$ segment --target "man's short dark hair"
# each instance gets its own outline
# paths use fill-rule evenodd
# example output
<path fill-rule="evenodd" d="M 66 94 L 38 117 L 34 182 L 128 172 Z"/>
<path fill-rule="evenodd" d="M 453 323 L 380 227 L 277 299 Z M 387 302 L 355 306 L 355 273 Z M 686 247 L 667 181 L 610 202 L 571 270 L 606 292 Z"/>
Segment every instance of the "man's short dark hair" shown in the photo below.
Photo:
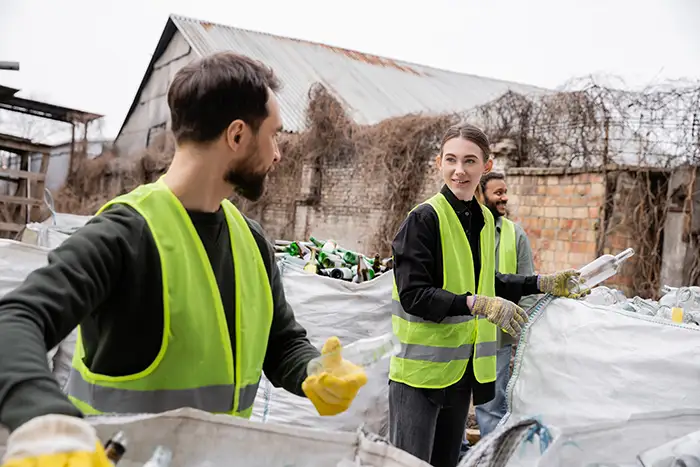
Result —
<path fill-rule="evenodd" d="M 489 181 L 494 180 L 504 180 L 505 182 L 505 176 L 503 173 L 497 172 L 490 172 L 482 176 L 482 177 L 480 181 L 481 189 L 484 194 L 486 189 L 486 188 Z"/>
<path fill-rule="evenodd" d="M 231 52 L 221 52 L 201 58 L 182 68 L 176 73 L 169 88 L 167 99 L 171 114 L 171 128 L 178 143 L 188 141 L 198 143 L 212 142 L 236 119 L 244 120 L 256 132 L 267 117 L 268 90 L 277 91 L 281 86 L 272 69 L 253 59 Z"/>

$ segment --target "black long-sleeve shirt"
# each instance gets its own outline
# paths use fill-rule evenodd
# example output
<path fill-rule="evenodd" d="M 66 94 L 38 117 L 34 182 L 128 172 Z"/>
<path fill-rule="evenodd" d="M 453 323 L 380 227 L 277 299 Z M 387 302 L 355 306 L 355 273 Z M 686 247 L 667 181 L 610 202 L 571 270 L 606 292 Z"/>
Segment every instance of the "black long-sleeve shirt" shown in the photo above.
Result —
<path fill-rule="evenodd" d="M 439 322 L 448 316 L 471 315 L 466 299 L 469 293 L 457 295 L 443 289 L 443 262 L 438 217 L 433 207 L 425 203 L 415 208 L 407 217 L 401 226 L 392 244 L 394 263 L 394 274 L 401 305 L 406 312 L 430 321 Z M 446 198 L 458 217 L 469 241 L 473 259 L 475 283 L 478 284 L 481 265 L 480 244 L 480 234 L 485 225 L 483 213 L 479 204 L 474 198 L 469 202 L 459 201 L 447 186 L 443 186 L 441 192 Z M 536 276 L 495 274 L 495 295 L 516 303 L 524 296 L 539 293 Z M 475 405 L 493 399 L 494 383 L 480 384 L 470 375 Z"/>
<path fill-rule="evenodd" d="M 445 317 L 472 314 L 467 306 L 466 298 L 469 294 L 456 295 L 443 289 L 443 265 L 440 233 L 437 213 L 430 204 L 425 203 L 415 208 L 407 217 L 401 226 L 392 244 L 396 282 L 402 306 L 407 313 L 435 322 L 441 322 Z M 480 234 L 485 225 L 483 213 L 477 201 L 473 199 L 467 202 L 458 200 L 448 187 L 444 186 L 441 191 L 457 214 L 471 246 L 474 268 L 475 283 L 478 284 L 481 265 L 480 244 Z M 520 300 L 522 296 L 539 293 L 536 276 L 495 273 L 495 295 L 516 303 Z"/>
<path fill-rule="evenodd" d="M 52 413 L 82 416 L 59 387 L 49 370 L 46 353 L 68 335 L 78 324 L 82 324 L 82 337 L 86 352 L 85 363 L 91 371 L 111 376 L 130 375 L 146 369 L 154 360 L 160 348 L 163 328 L 161 265 L 157 247 L 143 217 L 126 205 L 115 205 L 93 219 L 48 255 L 48 265 L 31 273 L 23 284 L 0 300 L 0 423 L 12 430 L 34 417 Z M 274 311 L 263 370 L 272 384 L 303 397 L 301 385 L 306 376 L 306 364 L 320 353 L 306 339 L 306 331 L 297 322 L 285 296 L 273 249 L 257 223 L 247 220 L 265 263 L 273 295 Z M 202 241 L 212 266 L 221 295 L 231 338 L 235 340 L 235 282 L 230 239 L 224 214 L 221 208 L 217 213 L 188 212 Z"/>

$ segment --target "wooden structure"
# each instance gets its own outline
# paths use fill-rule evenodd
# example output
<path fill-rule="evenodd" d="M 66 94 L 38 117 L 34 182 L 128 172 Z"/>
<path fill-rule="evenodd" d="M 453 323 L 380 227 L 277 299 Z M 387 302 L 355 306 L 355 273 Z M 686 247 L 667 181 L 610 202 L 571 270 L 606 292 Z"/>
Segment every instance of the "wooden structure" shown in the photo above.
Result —
<path fill-rule="evenodd" d="M 0 180 L 7 182 L 14 182 L 15 187 L 14 194 L 6 195 L 0 193 L 0 237 L 13 237 L 19 234 L 25 224 L 34 220 L 39 220 L 40 209 L 43 204 L 45 179 L 49 161 L 51 146 L 35 143 L 27 139 L 4 134 L 0 134 L 0 150 L 10 152 L 18 155 L 20 161 L 19 170 L 0 167 Z M 31 171 L 30 154 L 42 154 L 39 171 Z"/>
<path fill-rule="evenodd" d="M 46 175 L 49 165 L 52 146 L 37 143 L 25 138 L 0 133 L 0 152 L 5 151 L 19 156 L 19 168 L 0 168 L 0 181 L 11 182 L 15 187 L 10 189 L 10 194 L 0 194 L 0 238 L 16 238 L 28 222 L 41 221 L 41 209 L 44 204 L 44 191 Z M 76 154 L 85 152 L 88 124 L 103 116 L 17 96 L 18 89 L 0 85 L 0 109 L 66 123 L 72 125 L 71 152 L 71 167 Z M 41 163 L 38 171 L 31 171 L 31 155 L 41 154 Z M 78 150 L 76 143 L 76 125 L 82 125 L 82 140 L 79 145 L 82 151 Z"/>

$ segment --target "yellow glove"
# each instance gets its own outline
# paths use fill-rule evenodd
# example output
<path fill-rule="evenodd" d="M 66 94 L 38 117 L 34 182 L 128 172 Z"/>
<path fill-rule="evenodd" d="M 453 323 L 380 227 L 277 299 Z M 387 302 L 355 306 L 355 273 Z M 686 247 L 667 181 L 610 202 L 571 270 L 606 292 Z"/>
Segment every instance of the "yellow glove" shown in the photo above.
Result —
<path fill-rule="evenodd" d="M 302 390 L 321 416 L 329 416 L 341 413 L 348 409 L 361 387 L 367 383 L 367 375 L 362 368 L 342 358 L 342 347 L 338 338 L 334 336 L 328 339 L 323 346 L 320 359 L 323 367 L 322 373 L 308 376 L 302 384 Z"/>
<path fill-rule="evenodd" d="M 590 293 L 590 288 L 584 288 L 583 280 L 580 277 L 580 272 L 571 269 L 549 275 L 539 275 L 537 282 L 539 290 L 543 293 L 548 293 L 558 297 L 562 297 L 576 299 L 583 297 Z M 572 290 L 571 286 L 572 278 L 581 285 L 582 290 L 579 292 Z"/>
<path fill-rule="evenodd" d="M 102 445 L 93 427 L 85 421 L 79 418 L 63 415 L 47 415 L 33 419 L 21 426 L 10 435 L 7 441 L 7 449 L 2 467 L 113 467 L 112 463 L 107 459 Z"/>

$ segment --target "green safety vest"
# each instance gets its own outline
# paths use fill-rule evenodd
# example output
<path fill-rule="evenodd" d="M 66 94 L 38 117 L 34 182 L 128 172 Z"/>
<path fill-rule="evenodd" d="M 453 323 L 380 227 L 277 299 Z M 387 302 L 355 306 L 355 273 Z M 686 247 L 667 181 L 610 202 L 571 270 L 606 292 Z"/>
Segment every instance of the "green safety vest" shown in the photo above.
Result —
<path fill-rule="evenodd" d="M 470 359 L 474 356 L 473 369 L 477 382 L 484 383 L 496 381 L 497 327 L 485 319 L 471 315 L 447 317 L 438 324 L 406 313 L 401 306 L 395 279 L 392 300 L 392 323 L 393 331 L 401 345 L 399 353 L 391 358 L 389 376 L 391 380 L 420 388 L 443 388 L 458 382 L 463 376 Z M 455 294 L 463 294 L 469 292 L 491 297 L 495 296 L 495 229 L 493 215 L 482 206 L 485 224 L 480 236 L 481 266 L 477 291 L 475 285 L 473 259 L 468 239 L 456 214 L 445 197 L 440 193 L 425 201 L 433 207 L 438 217 L 443 259 L 443 289 Z"/>
<path fill-rule="evenodd" d="M 515 234 L 515 227 L 513 222 L 501 216 L 502 221 L 498 251 L 498 271 L 503 274 L 517 274 L 517 252 Z M 514 342 L 514 339 L 505 330 L 501 329 L 497 337 L 498 343 L 498 347 L 501 348 Z"/>
<path fill-rule="evenodd" d="M 79 329 L 67 390 L 70 400 L 85 414 L 111 413 L 156 413 L 186 407 L 250 418 L 261 375 L 273 314 L 273 301 L 268 276 L 259 250 L 247 222 L 235 206 L 225 199 L 222 204 L 230 234 L 235 278 L 235 353 L 232 348 L 221 297 L 208 256 L 186 210 L 161 179 L 114 199 L 101 208 L 98 214 L 111 205 L 119 203 L 131 206 L 146 220 L 160 255 L 163 296 L 163 331 L 160 351 L 151 365 L 139 373 L 125 376 L 109 376 L 91 372 L 83 362 L 85 353 Z"/>
<path fill-rule="evenodd" d="M 505 274 L 517 274 L 517 253 L 515 231 L 514 223 L 502 216 L 502 220 L 499 244 L 499 263 L 498 272 Z"/>

